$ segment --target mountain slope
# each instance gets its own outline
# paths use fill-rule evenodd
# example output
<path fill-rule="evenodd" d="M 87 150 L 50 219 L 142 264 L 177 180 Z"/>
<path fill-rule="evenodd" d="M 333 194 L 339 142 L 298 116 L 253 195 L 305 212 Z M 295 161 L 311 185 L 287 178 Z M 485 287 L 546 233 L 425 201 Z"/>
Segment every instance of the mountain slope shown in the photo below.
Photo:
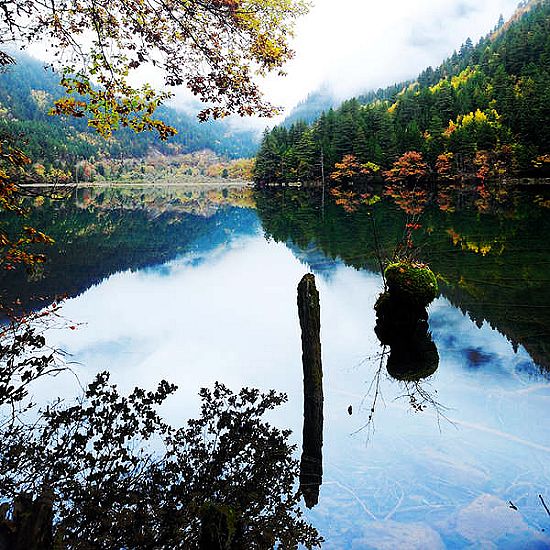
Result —
<path fill-rule="evenodd" d="M 48 116 L 48 112 L 54 100 L 62 96 L 64 91 L 59 85 L 59 75 L 45 69 L 42 63 L 28 56 L 18 53 L 16 65 L 10 66 L 0 74 L 0 133 L 16 137 L 19 144 L 33 160 L 52 165 L 69 165 L 77 160 L 102 155 L 113 157 L 142 157 L 152 150 L 166 154 L 191 152 L 209 148 L 219 154 L 234 158 L 254 155 L 257 146 L 254 134 L 245 132 L 231 132 L 227 126 L 218 122 L 200 123 L 192 116 L 168 107 L 160 107 L 157 113 L 160 118 L 177 129 L 178 135 L 164 143 L 151 133 L 136 134 L 127 129 L 118 130 L 108 142 L 104 141 L 88 128 L 85 121 Z"/>
<path fill-rule="evenodd" d="M 370 162 L 386 168 L 407 151 L 419 151 L 435 172 L 439 156 L 446 155 L 452 172 L 477 173 L 480 162 L 490 167 L 497 166 L 499 171 L 532 173 L 539 164 L 548 164 L 546 157 L 550 142 L 550 7 L 547 1 L 531 1 L 520 5 L 514 17 L 483 39 L 475 46 L 468 40 L 457 53 L 434 69 L 429 67 L 415 81 L 344 102 L 338 109 L 324 112 L 313 125 L 295 124 L 287 128 L 277 128 L 265 135 L 257 160 L 256 179 L 258 183 L 319 179 L 321 150 L 323 154 L 325 174 L 329 174 L 346 155 L 353 155 L 359 164 Z"/>

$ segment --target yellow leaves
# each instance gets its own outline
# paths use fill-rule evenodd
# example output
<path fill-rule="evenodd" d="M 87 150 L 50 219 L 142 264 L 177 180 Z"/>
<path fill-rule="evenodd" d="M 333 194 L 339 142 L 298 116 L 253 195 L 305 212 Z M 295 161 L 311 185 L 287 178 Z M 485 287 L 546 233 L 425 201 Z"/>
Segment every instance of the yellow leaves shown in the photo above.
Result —
<path fill-rule="evenodd" d="M 447 230 L 447 234 L 451 237 L 454 246 L 460 246 L 461 250 L 478 254 L 485 256 L 494 251 L 493 243 L 477 243 L 468 239 L 467 237 L 463 237 L 452 228 Z M 497 254 L 503 252 L 498 250 L 496 252 Z"/>
<path fill-rule="evenodd" d="M 364 175 L 373 175 L 378 173 L 381 169 L 381 167 L 375 163 L 369 161 L 369 162 L 365 163 L 361 165 L 361 173 Z"/>
<path fill-rule="evenodd" d="M 486 114 L 478 109 L 474 112 L 471 112 L 467 114 L 463 115 L 459 115 L 457 119 L 458 125 L 463 126 L 461 127 L 466 127 L 475 123 L 481 124 L 487 122 L 488 122 L 488 118 Z"/>
<path fill-rule="evenodd" d="M 499 122 L 500 116 L 495 109 L 491 109 L 482 112 L 478 108 L 474 114 L 474 121 L 479 124 L 490 122 Z"/>
<path fill-rule="evenodd" d="M 398 107 L 399 105 L 399 101 L 395 101 L 388 109 L 389 114 L 390 113 L 394 113 Z"/>
<path fill-rule="evenodd" d="M 465 250 L 478 254 L 485 256 L 491 251 L 492 247 L 490 244 L 480 244 L 473 242 L 467 242 L 463 246 L 463 250 Z"/>
<path fill-rule="evenodd" d="M 170 95 L 164 92 L 157 93 L 150 86 L 145 85 L 138 89 L 131 87 L 122 76 L 114 80 L 109 87 L 98 89 L 93 88 L 87 77 L 80 74 L 73 75 L 68 72 L 73 68 L 65 68 L 64 76 L 61 83 L 69 94 L 75 94 L 79 97 L 66 96 L 55 101 L 54 107 L 49 113 L 53 115 L 66 115 L 79 118 L 87 115 L 89 127 L 93 128 L 104 138 L 108 139 L 114 131 L 121 127 L 129 127 L 137 133 L 150 130 L 155 130 L 163 141 L 176 134 L 176 130 L 157 119 L 151 118 L 158 105 Z"/>
<path fill-rule="evenodd" d="M 471 79 L 478 74 L 477 67 L 468 67 L 458 75 L 451 78 L 451 85 L 455 90 L 467 83 Z"/>
<path fill-rule="evenodd" d="M 443 136 L 448 138 L 455 132 L 460 129 L 465 129 L 469 130 L 486 125 L 495 128 L 500 124 L 501 115 L 493 108 L 482 111 L 478 108 L 475 112 L 471 112 L 463 115 L 459 115 L 455 121 L 450 120 L 448 126 L 443 133 Z"/>
<path fill-rule="evenodd" d="M 251 54 L 256 58 L 261 61 L 262 66 L 267 68 L 278 67 L 282 64 L 282 62 L 286 57 L 288 52 L 283 41 L 278 43 L 269 37 L 267 33 L 259 33 L 256 37 L 250 49 Z"/>
<path fill-rule="evenodd" d="M 443 78 L 437 83 L 429 88 L 430 92 L 433 94 L 434 94 L 440 91 L 447 82 L 448 82 L 446 78 Z"/>
<path fill-rule="evenodd" d="M 442 89 L 450 85 L 453 89 L 457 90 L 465 84 L 479 73 L 477 65 L 476 67 L 468 67 L 459 74 L 454 76 L 450 78 L 443 78 L 437 83 L 429 88 L 430 92 L 433 94 L 439 93 Z"/>

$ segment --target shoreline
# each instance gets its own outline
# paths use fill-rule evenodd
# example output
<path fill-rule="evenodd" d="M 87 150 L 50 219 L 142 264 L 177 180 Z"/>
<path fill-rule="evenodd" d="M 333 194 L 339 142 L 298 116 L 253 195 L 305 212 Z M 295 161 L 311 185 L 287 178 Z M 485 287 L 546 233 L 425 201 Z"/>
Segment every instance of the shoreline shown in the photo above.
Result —
<path fill-rule="evenodd" d="M 20 187 L 25 188 L 57 188 L 68 189 L 103 188 L 121 187 L 132 188 L 176 187 L 191 188 L 226 188 L 230 187 L 239 188 L 253 187 L 254 183 L 242 180 L 214 181 L 202 181 L 187 181 L 177 182 L 173 181 L 147 182 L 111 181 L 94 182 L 64 183 L 21 184 Z"/>

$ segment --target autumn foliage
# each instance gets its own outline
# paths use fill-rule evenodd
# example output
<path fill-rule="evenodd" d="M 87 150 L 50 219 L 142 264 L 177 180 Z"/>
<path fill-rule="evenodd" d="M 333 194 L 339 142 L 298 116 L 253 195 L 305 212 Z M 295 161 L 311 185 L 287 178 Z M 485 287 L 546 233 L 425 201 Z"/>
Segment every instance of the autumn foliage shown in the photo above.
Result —
<path fill-rule="evenodd" d="M 380 170 L 379 166 L 371 162 L 365 163 L 360 163 L 355 155 L 349 154 L 344 156 L 341 162 L 335 164 L 334 170 L 330 175 L 331 180 L 337 183 L 353 183 L 354 180 L 360 178 L 372 178 Z"/>
<path fill-rule="evenodd" d="M 380 196 L 369 193 L 357 193 L 351 190 L 343 190 L 339 187 L 335 187 L 329 190 L 334 199 L 336 205 L 340 206 L 346 213 L 354 213 L 362 206 L 372 206 L 380 200 Z"/>
<path fill-rule="evenodd" d="M 302 0 L 222 0 L 210 1 L 56 0 L 37 2 L 33 0 L 3 1 L 0 19 L 0 44 L 17 42 L 23 45 L 46 39 L 53 56 L 52 66 L 63 73 L 61 83 L 67 94 L 56 102 L 51 113 L 88 118 L 90 125 L 106 138 L 119 127 L 128 127 L 136 131 L 153 130 L 164 140 L 176 131 L 154 116 L 157 107 L 172 94 L 158 90 L 149 85 L 136 86 L 131 83 L 132 73 L 144 65 L 155 66 L 160 72 L 164 86 L 186 86 L 200 100 L 208 104 L 199 115 L 199 119 L 218 118 L 234 113 L 244 116 L 255 114 L 266 116 L 273 115 L 276 109 L 263 98 L 255 77 L 274 71 L 281 73 L 283 64 L 294 55 L 288 44 L 296 18 L 307 11 L 308 5 Z"/>
<path fill-rule="evenodd" d="M 383 175 L 386 180 L 391 183 L 417 183 L 426 179 L 429 174 L 429 169 L 427 164 L 424 160 L 422 153 L 415 151 L 410 151 L 403 154 L 393 165 L 391 169 L 384 172 Z"/>
<path fill-rule="evenodd" d="M 52 244 L 52 239 L 40 231 L 32 227 L 24 225 L 18 234 L 10 234 L 5 227 L 5 223 L 0 223 L 0 268 L 8 270 L 15 270 L 17 265 L 23 265 L 29 270 L 44 262 L 45 258 L 44 254 L 35 251 L 35 245 Z M 16 181 L 25 176 L 25 171 L 29 166 L 31 161 L 22 151 L 12 146 L 6 140 L 0 140 L 0 211 L 7 212 L 20 217 L 24 216 L 25 212 L 22 202 L 23 190 Z"/>

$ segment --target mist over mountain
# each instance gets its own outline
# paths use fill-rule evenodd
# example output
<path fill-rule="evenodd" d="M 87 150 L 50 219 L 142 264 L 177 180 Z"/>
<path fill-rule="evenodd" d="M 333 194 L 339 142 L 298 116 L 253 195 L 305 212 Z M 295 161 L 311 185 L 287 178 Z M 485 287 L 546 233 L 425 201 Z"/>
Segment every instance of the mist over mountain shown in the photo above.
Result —
<path fill-rule="evenodd" d="M 336 54 L 329 56 L 320 52 L 319 56 L 326 64 L 323 83 L 309 90 L 306 97 L 293 106 L 282 123 L 286 127 L 300 120 L 310 123 L 331 107 L 336 108 L 349 97 L 361 97 L 364 104 L 377 99 L 390 99 L 393 87 L 399 91 L 410 84 L 425 67 L 438 65 L 441 59 L 452 57 L 469 36 L 476 42 L 498 27 L 499 9 L 510 17 L 510 21 L 541 0 L 521 1 L 514 12 L 514 3 L 509 10 L 505 2 L 489 2 L 482 4 L 467 1 L 461 2 L 450 0 L 436 5 L 419 2 L 415 10 L 410 6 L 401 6 L 400 0 L 391 0 L 386 7 L 376 6 L 369 9 L 369 17 L 367 21 L 358 16 L 365 28 L 363 32 L 353 31 L 353 26 L 361 24 L 353 19 L 350 23 L 351 27 L 345 36 L 340 36 L 341 31 L 334 29 L 327 41 L 332 47 L 340 49 L 349 43 L 343 58 Z M 383 12 L 391 9 L 396 12 L 391 17 L 382 16 Z M 387 21 L 391 21 L 391 29 L 383 27 Z M 382 26 L 371 28 L 378 20 Z M 336 13 L 334 26 L 339 17 Z M 371 46 L 365 48 L 367 41 Z"/>

